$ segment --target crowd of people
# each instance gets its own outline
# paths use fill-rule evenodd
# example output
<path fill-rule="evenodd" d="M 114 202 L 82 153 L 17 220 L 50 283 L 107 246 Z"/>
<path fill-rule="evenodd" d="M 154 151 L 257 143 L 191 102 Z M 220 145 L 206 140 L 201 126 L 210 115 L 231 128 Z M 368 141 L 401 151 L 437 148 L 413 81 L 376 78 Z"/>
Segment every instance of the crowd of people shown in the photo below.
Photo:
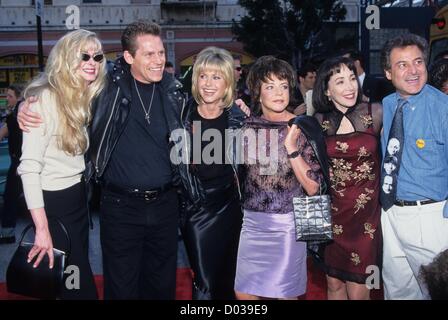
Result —
<path fill-rule="evenodd" d="M 446 298 L 448 233 L 448 162 L 448 136 L 444 127 L 448 120 L 448 59 L 441 58 L 432 65 L 428 81 L 426 40 L 412 34 L 403 34 L 387 41 L 382 49 L 381 62 L 386 77 L 394 87 L 394 93 L 383 92 L 364 71 L 362 56 L 356 51 L 343 52 L 326 60 L 318 67 L 306 63 L 297 73 L 287 61 L 270 56 L 259 57 L 242 77 L 241 60 L 222 48 L 206 47 L 198 55 L 193 66 L 191 99 L 187 101 L 166 57 L 160 27 L 155 23 L 139 20 L 127 26 L 121 37 L 123 56 L 108 66 L 97 34 L 82 29 L 66 33 L 52 49 L 44 72 L 27 86 L 24 92 L 25 101 L 17 112 L 19 92 L 12 87 L 16 100 L 11 102 L 14 112 L 7 128 L 11 136 L 17 119 L 23 132 L 22 148 L 10 150 L 12 163 L 7 182 L 17 195 L 21 186 L 36 229 L 33 249 L 29 253 L 28 262 L 38 265 L 47 254 L 51 268 L 53 247 L 64 249 L 64 238 L 55 222 L 60 220 L 66 227 L 72 241 L 70 262 L 81 269 L 81 290 L 63 290 L 62 299 L 97 299 L 95 284 L 88 260 L 89 196 L 92 183 L 101 186 L 100 227 L 105 299 L 175 299 L 178 232 L 180 228 L 193 274 L 193 298 L 218 300 L 295 299 L 306 293 L 307 273 L 307 243 L 296 239 L 292 197 L 315 196 L 325 189 L 331 196 L 333 241 L 318 244 L 322 253 L 321 266 L 326 275 L 328 300 L 370 299 L 370 290 L 366 283 L 369 266 L 381 268 L 385 299 L 413 299 Z M 5 208 L 2 219 L 1 243 L 14 243 L 14 196 L 5 194 Z M 302 129 L 305 124 L 313 134 Z"/>

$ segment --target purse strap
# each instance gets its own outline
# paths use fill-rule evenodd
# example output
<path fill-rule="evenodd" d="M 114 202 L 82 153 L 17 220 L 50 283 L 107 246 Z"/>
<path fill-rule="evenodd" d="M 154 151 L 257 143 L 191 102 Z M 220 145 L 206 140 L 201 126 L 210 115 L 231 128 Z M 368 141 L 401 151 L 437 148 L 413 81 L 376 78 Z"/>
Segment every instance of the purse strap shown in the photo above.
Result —
<path fill-rule="evenodd" d="M 327 194 L 328 188 L 327 184 L 325 180 L 325 178 L 323 182 L 322 182 L 320 177 L 318 178 L 319 190 L 319 195 L 322 196 L 322 190 L 325 189 L 324 194 Z M 323 189 L 322 184 L 326 185 L 325 186 Z"/>
<path fill-rule="evenodd" d="M 65 235 L 68 245 L 68 250 L 66 253 L 67 258 L 70 255 L 71 251 L 71 239 L 65 226 L 59 219 L 58 219 L 55 218 L 50 220 L 55 220 L 59 224 Z M 31 228 L 35 231 L 35 226 L 32 222 L 31 224 L 27 225 L 22 232 L 21 239 L 20 237 L 20 242 L 21 244 L 26 234 Z"/>

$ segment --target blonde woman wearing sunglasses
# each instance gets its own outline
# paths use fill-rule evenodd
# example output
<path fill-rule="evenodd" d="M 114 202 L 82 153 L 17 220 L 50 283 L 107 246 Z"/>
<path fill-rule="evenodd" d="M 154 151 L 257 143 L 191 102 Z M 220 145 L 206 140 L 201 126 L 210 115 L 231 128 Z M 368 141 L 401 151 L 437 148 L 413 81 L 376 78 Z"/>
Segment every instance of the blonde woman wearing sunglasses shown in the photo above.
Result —
<path fill-rule="evenodd" d="M 81 29 L 69 33 L 62 37 L 51 50 L 44 73 L 34 79 L 25 91 L 24 97 L 36 96 L 39 100 L 31 105 L 31 109 L 40 113 L 42 117 L 43 125 L 23 133 L 23 141 L 21 162 L 18 171 L 23 183 L 25 198 L 36 228 L 34 244 L 28 255 L 28 262 L 37 267 L 48 254 L 48 267 L 52 268 L 54 263 L 53 248 L 67 251 L 67 243 L 63 232 L 55 219 L 63 223 L 71 239 L 71 252 L 66 265 L 75 265 L 79 270 L 79 286 L 75 285 L 75 289 L 70 290 L 64 286 L 61 295 L 61 299 L 97 299 L 97 293 L 88 257 L 88 211 L 85 185 L 82 178 L 85 168 L 84 155 L 89 145 L 86 127 L 89 122 L 91 102 L 103 88 L 106 64 L 103 54 L 101 44 L 95 33 Z"/>

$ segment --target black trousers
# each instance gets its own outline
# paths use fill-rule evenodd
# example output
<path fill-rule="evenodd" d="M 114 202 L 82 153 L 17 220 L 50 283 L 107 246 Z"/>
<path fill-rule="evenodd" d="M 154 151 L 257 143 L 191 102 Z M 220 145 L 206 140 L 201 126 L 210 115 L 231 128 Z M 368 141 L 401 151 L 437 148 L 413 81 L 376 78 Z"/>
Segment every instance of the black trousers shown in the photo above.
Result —
<path fill-rule="evenodd" d="M 174 189 L 161 194 L 158 198 L 151 202 L 122 195 L 104 189 L 102 190 L 100 222 L 101 226 L 101 240 L 103 260 L 104 286 L 104 299 L 134 299 L 171 300 L 175 299 L 177 258 L 178 228 L 178 198 Z"/>
<path fill-rule="evenodd" d="M 12 159 L 11 164 L 8 171 L 4 194 L 4 207 L 1 214 L 2 228 L 15 228 L 16 224 L 16 219 L 17 215 L 20 210 L 24 210 L 26 207 L 24 198 L 21 196 L 23 192 L 22 183 L 20 178 L 17 174 L 17 168 L 21 162 L 17 159 Z"/>
<path fill-rule="evenodd" d="M 53 242 L 53 247 L 65 251 L 69 250 L 68 245 L 64 232 L 54 218 L 58 219 L 64 224 L 71 239 L 71 251 L 66 264 L 66 268 L 71 265 L 76 266 L 79 270 L 79 289 L 75 288 L 70 289 L 65 285 L 67 278 L 75 273 L 64 274 L 64 285 L 62 291 L 62 299 L 66 300 L 81 299 L 79 300 L 94 299 L 98 299 L 98 297 L 93 275 L 88 258 L 88 238 L 89 234 L 88 213 L 87 200 L 84 181 L 66 189 L 55 191 L 43 191 L 46 213 L 48 218 L 50 230 Z M 73 284 L 69 279 L 69 283 Z"/>

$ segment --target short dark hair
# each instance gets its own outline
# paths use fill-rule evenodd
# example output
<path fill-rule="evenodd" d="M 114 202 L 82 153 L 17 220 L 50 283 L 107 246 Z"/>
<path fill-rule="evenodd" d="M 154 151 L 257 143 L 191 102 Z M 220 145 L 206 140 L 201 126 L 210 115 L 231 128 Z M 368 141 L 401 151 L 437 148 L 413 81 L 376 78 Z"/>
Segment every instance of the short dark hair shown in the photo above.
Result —
<path fill-rule="evenodd" d="M 358 60 L 359 61 L 362 68 L 364 69 L 364 58 L 360 51 L 356 50 L 346 50 L 341 52 L 341 56 L 348 55 L 348 57 L 352 59 L 354 61 Z"/>
<path fill-rule="evenodd" d="M 425 62 L 427 61 L 428 53 L 428 46 L 427 41 L 423 38 L 417 35 L 409 33 L 406 33 L 393 38 L 387 41 L 384 45 L 381 52 L 381 65 L 384 70 L 391 70 L 390 56 L 393 49 L 398 48 L 403 48 L 409 46 L 416 46 L 420 49 L 423 54 Z"/>
<path fill-rule="evenodd" d="M 317 71 L 317 69 L 313 64 L 309 63 L 307 63 L 300 68 L 297 73 L 298 76 L 304 78 L 306 77 L 308 73 L 312 73 Z"/>
<path fill-rule="evenodd" d="M 158 24 L 145 20 L 138 20 L 128 25 L 125 29 L 122 34 L 121 41 L 123 51 L 129 51 L 132 56 L 136 56 L 135 55 L 137 48 L 136 42 L 136 38 L 141 35 L 145 35 L 149 34 L 155 36 L 161 36 L 161 28 Z"/>
<path fill-rule="evenodd" d="M 340 73 L 343 65 L 353 72 L 356 77 L 356 81 L 358 82 L 358 94 L 356 104 L 361 103 L 362 99 L 362 88 L 359 82 L 357 75 L 356 68 L 352 59 L 340 56 L 325 60 L 322 64 L 318 70 L 315 84 L 313 90 L 312 103 L 317 112 L 328 112 L 334 110 L 335 106 L 333 102 L 329 100 L 328 96 L 325 94 L 328 89 L 328 84 L 331 77 L 335 74 Z"/>
<path fill-rule="evenodd" d="M 448 299 L 448 250 L 445 250 L 437 255 L 431 263 L 427 265 L 422 266 L 420 270 L 419 277 L 423 279 L 428 289 L 431 299 L 436 300 L 444 300 Z"/>
<path fill-rule="evenodd" d="M 430 67 L 429 74 L 429 78 L 428 83 L 436 88 L 440 90 L 442 90 L 443 85 L 448 81 L 448 59 L 439 59 Z"/>
<path fill-rule="evenodd" d="M 261 108 L 260 99 L 262 82 L 264 82 L 272 76 L 276 76 L 279 80 L 288 80 L 289 90 L 290 106 L 294 97 L 294 89 L 296 88 L 297 84 L 295 73 L 290 64 L 283 60 L 276 58 L 273 56 L 262 56 L 256 60 L 250 69 L 246 81 L 247 86 L 250 92 L 251 96 L 252 109 L 256 115 L 261 114 Z"/>
<path fill-rule="evenodd" d="M 16 98 L 19 99 L 23 90 L 23 87 L 21 85 L 17 84 L 12 84 L 8 86 L 7 89 L 12 90 L 15 94 Z"/>

